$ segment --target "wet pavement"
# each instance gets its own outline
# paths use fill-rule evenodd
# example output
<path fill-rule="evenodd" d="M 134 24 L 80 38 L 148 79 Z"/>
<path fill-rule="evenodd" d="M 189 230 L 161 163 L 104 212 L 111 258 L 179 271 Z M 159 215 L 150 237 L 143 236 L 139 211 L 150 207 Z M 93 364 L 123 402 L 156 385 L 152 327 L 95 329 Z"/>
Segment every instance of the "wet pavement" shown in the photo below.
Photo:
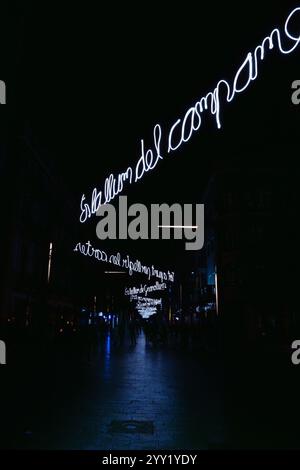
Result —
<path fill-rule="evenodd" d="M 82 450 L 135 449 L 205 449 L 222 447 L 224 436 L 223 386 L 221 368 L 218 360 L 205 357 L 199 352 L 154 348 L 145 344 L 145 338 L 141 333 L 135 346 L 126 345 L 118 349 L 112 348 L 110 336 L 106 336 L 105 343 L 90 357 L 83 357 L 67 350 L 54 350 L 51 355 L 32 363 L 29 357 L 23 356 L 23 363 L 16 374 L 16 368 L 8 367 L 4 389 L 6 435 L 1 447 L 27 449 L 78 449 Z"/>

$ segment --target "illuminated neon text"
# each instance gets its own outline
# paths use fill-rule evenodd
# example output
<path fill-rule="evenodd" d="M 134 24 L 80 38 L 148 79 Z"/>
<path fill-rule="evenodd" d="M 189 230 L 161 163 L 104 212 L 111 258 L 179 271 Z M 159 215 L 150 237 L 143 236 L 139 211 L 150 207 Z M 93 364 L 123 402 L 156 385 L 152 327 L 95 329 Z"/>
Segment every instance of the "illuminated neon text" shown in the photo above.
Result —
<path fill-rule="evenodd" d="M 112 265 L 121 267 L 126 269 L 131 277 L 133 273 L 137 273 L 146 275 L 149 280 L 154 277 L 164 281 L 174 282 L 174 272 L 167 271 L 167 272 L 158 269 L 153 265 L 149 266 L 141 263 L 141 261 L 137 260 L 133 261 L 129 255 L 123 256 L 118 252 L 117 254 L 109 254 L 103 250 L 93 248 L 89 240 L 85 243 L 77 243 L 73 251 L 78 252 L 87 257 L 92 257 L 99 261 L 112 264 Z"/>
<path fill-rule="evenodd" d="M 173 122 L 170 128 L 164 130 L 160 124 L 156 124 L 153 129 L 153 139 L 150 147 L 146 147 L 144 140 L 140 142 L 141 149 L 140 157 L 136 164 L 117 175 L 110 174 L 104 181 L 104 191 L 94 188 L 88 203 L 85 194 L 82 195 L 80 205 L 81 213 L 79 222 L 84 223 L 96 212 L 102 204 L 107 204 L 124 190 L 125 184 L 129 185 L 140 180 L 144 174 L 153 170 L 164 156 L 178 149 L 185 143 L 189 141 L 193 134 L 200 129 L 204 113 L 208 113 L 215 118 L 217 128 L 221 129 L 221 104 L 224 100 L 228 103 L 232 101 L 238 93 L 243 93 L 258 76 L 259 72 L 259 63 L 264 60 L 268 50 L 272 50 L 276 46 L 281 53 L 286 55 L 292 53 L 300 43 L 300 33 L 293 32 L 292 22 L 300 11 L 300 7 L 296 7 L 288 16 L 282 30 L 274 28 L 253 51 L 247 53 L 231 82 L 223 79 L 219 80 L 215 87 L 191 106 L 182 117 Z"/>
<path fill-rule="evenodd" d="M 154 285 L 142 285 L 141 283 L 140 287 L 135 287 L 125 288 L 125 290 L 124 295 L 129 296 L 134 299 L 137 298 L 138 294 L 143 294 L 146 296 L 150 293 L 158 291 L 166 290 L 167 288 L 167 284 L 163 282 L 163 283 L 156 282 Z M 174 277 L 169 280 L 174 280 Z"/>

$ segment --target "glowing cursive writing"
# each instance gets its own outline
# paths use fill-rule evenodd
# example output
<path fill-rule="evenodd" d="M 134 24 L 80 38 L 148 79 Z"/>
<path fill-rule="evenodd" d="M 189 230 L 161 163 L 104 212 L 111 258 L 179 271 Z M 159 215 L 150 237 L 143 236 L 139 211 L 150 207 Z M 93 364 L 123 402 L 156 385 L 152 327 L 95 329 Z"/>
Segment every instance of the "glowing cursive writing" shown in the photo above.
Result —
<path fill-rule="evenodd" d="M 129 185 L 141 179 L 145 173 L 154 170 L 162 156 L 178 149 L 185 143 L 189 141 L 193 134 L 200 129 L 205 111 L 215 118 L 217 129 L 221 129 L 221 96 L 228 103 L 232 101 L 238 93 L 245 91 L 258 76 L 259 70 L 259 63 L 265 59 L 267 50 L 272 50 L 275 45 L 282 54 L 290 54 L 295 50 L 300 41 L 300 34 L 296 34 L 291 31 L 291 22 L 300 11 L 300 7 L 296 7 L 288 16 L 285 22 L 283 30 L 276 28 L 252 51 L 247 53 L 245 58 L 237 71 L 231 84 L 226 80 L 220 79 L 214 88 L 187 110 L 183 118 L 179 118 L 172 124 L 170 129 L 164 132 L 160 124 L 155 125 L 153 131 L 153 140 L 151 148 L 146 148 L 143 138 L 141 142 L 141 152 L 139 160 L 133 167 L 128 167 L 126 171 L 116 175 L 110 174 L 105 180 L 104 191 L 94 188 L 89 202 L 87 202 L 85 194 L 82 195 L 80 205 L 81 213 L 79 222 L 84 223 L 97 211 L 100 205 L 108 203 L 124 190 L 125 184 Z M 165 145 L 162 153 L 162 141 Z"/>
<path fill-rule="evenodd" d="M 167 289 L 167 284 L 163 282 L 163 283 L 156 282 L 155 285 L 149 285 L 151 286 L 141 284 L 140 287 L 135 287 L 125 288 L 125 293 L 124 291 L 125 296 L 129 296 L 133 299 L 137 297 L 139 293 L 140 294 L 144 294 L 147 297 L 148 293 L 165 290 Z"/>
<path fill-rule="evenodd" d="M 78 252 L 85 256 L 94 258 L 98 261 L 109 263 L 127 270 L 130 276 L 131 276 L 135 273 L 143 274 L 147 276 L 149 280 L 152 278 L 157 278 L 164 281 L 174 282 L 174 272 L 167 271 L 167 272 L 158 269 L 153 265 L 149 266 L 141 263 L 141 261 L 137 260 L 133 261 L 129 255 L 123 256 L 118 252 L 117 254 L 108 254 L 105 250 L 95 249 L 91 244 L 89 240 L 85 243 L 77 243 L 73 251 Z"/>

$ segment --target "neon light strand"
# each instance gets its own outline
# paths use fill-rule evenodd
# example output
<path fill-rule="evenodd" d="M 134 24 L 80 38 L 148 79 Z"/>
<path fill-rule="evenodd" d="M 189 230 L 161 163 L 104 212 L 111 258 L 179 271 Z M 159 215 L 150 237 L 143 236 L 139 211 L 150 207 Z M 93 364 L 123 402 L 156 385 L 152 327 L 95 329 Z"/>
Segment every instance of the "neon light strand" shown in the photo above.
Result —
<path fill-rule="evenodd" d="M 84 243 L 78 242 L 73 250 L 75 252 L 79 252 L 83 255 L 88 257 L 92 257 L 99 261 L 112 264 L 115 266 L 121 267 L 128 270 L 129 275 L 131 276 L 135 273 L 143 274 L 147 276 L 149 280 L 152 278 L 157 278 L 162 281 L 174 282 L 174 272 L 158 270 L 154 265 L 149 266 L 143 264 L 138 260 L 133 261 L 128 255 L 122 257 L 120 253 L 114 254 L 109 255 L 106 251 L 98 249 L 93 248 L 89 240 L 88 242 Z"/>
<path fill-rule="evenodd" d="M 142 308 L 137 308 L 138 313 L 145 319 L 147 319 L 151 316 L 157 313 L 157 311 L 156 307 L 140 307 Z"/>
<path fill-rule="evenodd" d="M 138 294 L 143 294 L 147 297 L 148 293 L 159 291 L 168 289 L 167 288 L 167 284 L 163 282 L 164 283 L 160 283 L 156 281 L 155 285 L 142 285 L 141 283 L 140 287 L 133 287 L 125 288 L 124 292 L 125 296 L 129 296 L 134 299 L 134 298 L 138 298 Z"/>
<path fill-rule="evenodd" d="M 282 54 L 290 54 L 296 49 L 300 41 L 300 34 L 296 35 L 291 32 L 291 21 L 300 11 L 300 7 L 296 7 L 288 16 L 285 22 L 283 32 L 276 28 L 267 36 L 263 40 L 252 52 L 248 52 L 243 62 L 237 71 L 231 85 L 228 81 L 221 79 L 214 88 L 187 110 L 182 119 L 177 119 L 168 131 L 164 132 L 160 124 L 155 125 L 153 131 L 153 147 L 146 150 L 143 138 L 141 142 L 141 155 L 135 166 L 127 168 L 124 172 L 117 175 L 111 174 L 105 179 L 104 190 L 93 189 L 90 203 L 86 203 L 86 194 L 82 194 L 80 206 L 81 211 L 80 222 L 84 223 L 97 211 L 100 205 L 108 203 L 124 190 L 125 185 L 135 183 L 143 177 L 145 173 L 152 171 L 163 157 L 161 149 L 163 136 L 163 141 L 168 144 L 164 150 L 168 154 L 178 149 L 185 143 L 189 141 L 193 134 L 200 129 L 204 111 L 215 117 L 217 128 L 221 129 L 221 101 L 220 96 L 224 95 L 225 101 L 229 103 L 235 98 L 236 94 L 243 92 L 258 76 L 259 63 L 265 59 L 266 51 L 273 49 L 275 45 Z M 247 79 L 240 77 L 246 73 Z M 287 44 L 283 46 L 283 40 Z"/>
<path fill-rule="evenodd" d="M 142 306 L 143 305 L 151 306 L 162 305 L 162 298 L 157 299 L 155 298 L 150 298 L 138 296 L 137 297 L 136 301 L 137 299 L 138 304 Z"/>

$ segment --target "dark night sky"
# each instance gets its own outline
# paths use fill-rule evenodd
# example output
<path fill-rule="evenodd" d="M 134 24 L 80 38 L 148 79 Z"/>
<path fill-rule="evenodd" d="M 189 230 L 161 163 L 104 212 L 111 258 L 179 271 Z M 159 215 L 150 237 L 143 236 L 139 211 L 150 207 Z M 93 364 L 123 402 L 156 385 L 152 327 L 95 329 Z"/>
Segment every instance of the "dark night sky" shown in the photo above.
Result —
<path fill-rule="evenodd" d="M 105 178 L 112 171 L 117 172 L 136 162 L 139 156 L 141 138 L 150 139 L 154 124 L 158 122 L 167 128 L 202 96 L 212 89 L 220 78 L 231 80 L 249 50 L 253 50 L 276 25 L 282 27 L 287 14 L 298 2 L 261 2 L 245 4 L 234 2 L 202 2 L 195 7 L 193 1 L 175 6 L 172 2 L 168 9 L 154 2 L 143 3 L 138 6 L 130 4 L 120 6 L 114 3 L 96 8 L 96 2 L 63 5 L 47 2 L 14 3 L 1 35 L 7 46 L 3 59 L 7 76 L 3 77 L 9 82 L 8 100 L 12 103 L 10 109 L 12 122 L 22 128 L 25 122 L 30 127 L 35 142 L 42 153 L 44 148 L 51 156 L 56 171 L 61 174 L 78 209 L 81 192 L 89 193 L 94 186 L 102 187 Z M 207 117 L 201 130 L 180 150 L 165 158 L 154 171 L 125 193 L 135 202 L 201 202 L 201 193 L 209 175 L 216 162 L 234 158 L 238 160 L 247 152 L 276 156 L 282 158 L 281 145 L 297 145 L 297 133 L 300 111 L 290 103 L 290 88 L 292 81 L 300 77 L 295 75 L 299 61 L 299 50 L 286 57 L 272 52 L 261 66 L 259 79 L 231 104 L 223 106 L 223 129 L 218 132 L 213 119 Z M 173 243 L 161 242 L 159 256 L 149 261 L 159 263 L 160 258 L 174 261 Z M 138 250 L 156 253 L 157 243 L 145 242 L 133 246 Z M 93 223 L 85 232 L 97 243 Z M 283 164 L 296 163 L 296 153 L 291 152 L 290 161 Z M 126 251 L 127 247 L 123 241 L 118 247 Z"/>

